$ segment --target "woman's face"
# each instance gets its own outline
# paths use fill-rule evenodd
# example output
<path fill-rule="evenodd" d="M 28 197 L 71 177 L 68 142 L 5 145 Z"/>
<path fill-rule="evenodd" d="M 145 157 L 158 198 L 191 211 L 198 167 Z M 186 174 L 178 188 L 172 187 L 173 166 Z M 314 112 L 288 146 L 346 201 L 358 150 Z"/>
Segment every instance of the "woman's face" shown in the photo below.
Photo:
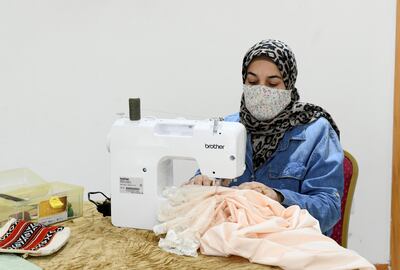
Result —
<path fill-rule="evenodd" d="M 255 58 L 248 67 L 247 72 L 247 76 L 244 84 L 251 85 L 262 85 L 274 88 L 281 89 L 286 89 L 284 82 L 283 82 L 281 74 L 277 66 L 270 60 L 266 58 Z"/>

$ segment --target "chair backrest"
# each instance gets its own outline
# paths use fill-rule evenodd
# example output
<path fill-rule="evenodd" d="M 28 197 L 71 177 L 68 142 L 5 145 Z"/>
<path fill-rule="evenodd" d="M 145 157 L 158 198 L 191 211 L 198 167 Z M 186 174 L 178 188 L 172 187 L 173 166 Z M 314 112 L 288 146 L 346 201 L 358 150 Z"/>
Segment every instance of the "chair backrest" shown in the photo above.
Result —
<path fill-rule="evenodd" d="M 344 187 L 343 194 L 341 202 L 341 218 L 338 222 L 333 228 L 332 237 L 338 244 L 346 248 L 347 246 L 348 230 L 351 208 L 353 197 L 358 175 L 358 166 L 357 162 L 353 156 L 348 152 L 344 150 L 344 160 L 343 164 L 344 172 Z"/>

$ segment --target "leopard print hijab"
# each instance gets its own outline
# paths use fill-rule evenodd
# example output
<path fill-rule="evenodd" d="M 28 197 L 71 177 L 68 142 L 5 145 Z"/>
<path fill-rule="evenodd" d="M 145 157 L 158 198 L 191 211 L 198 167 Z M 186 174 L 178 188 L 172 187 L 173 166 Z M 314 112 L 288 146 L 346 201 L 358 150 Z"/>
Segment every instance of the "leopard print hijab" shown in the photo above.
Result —
<path fill-rule="evenodd" d="M 253 150 L 253 169 L 256 170 L 267 161 L 268 161 L 276 150 L 279 143 L 284 136 L 285 132 L 296 126 L 306 124 L 312 122 L 321 117 L 327 118 L 339 137 L 339 131 L 335 123 L 330 114 L 320 107 L 312 104 L 299 102 L 299 95 L 295 85 L 297 74 L 297 68 L 294 54 L 286 44 L 278 40 L 269 39 L 261 41 L 250 48 L 243 59 L 242 72 L 243 84 L 247 75 L 247 69 L 252 60 L 256 57 L 261 56 L 265 56 L 275 63 L 281 73 L 286 89 L 292 90 L 290 104 L 274 118 L 266 121 L 260 121 L 251 115 L 245 105 L 244 95 L 242 94 L 240 109 L 240 121 L 251 135 L 252 146 Z"/>

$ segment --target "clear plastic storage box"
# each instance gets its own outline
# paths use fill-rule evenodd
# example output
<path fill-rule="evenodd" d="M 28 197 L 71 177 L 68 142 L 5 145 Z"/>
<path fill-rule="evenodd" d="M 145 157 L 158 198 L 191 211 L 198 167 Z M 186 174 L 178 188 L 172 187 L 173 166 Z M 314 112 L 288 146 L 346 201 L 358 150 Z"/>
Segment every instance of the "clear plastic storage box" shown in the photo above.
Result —
<path fill-rule="evenodd" d="M 58 182 L 48 182 L 43 179 L 32 171 L 25 168 L 17 169 L 0 172 L 0 225 L 4 224 L 11 217 L 19 219 L 23 219 L 28 221 L 39 222 L 46 225 L 77 217 L 82 216 L 83 202 L 83 187 L 75 185 Z"/>

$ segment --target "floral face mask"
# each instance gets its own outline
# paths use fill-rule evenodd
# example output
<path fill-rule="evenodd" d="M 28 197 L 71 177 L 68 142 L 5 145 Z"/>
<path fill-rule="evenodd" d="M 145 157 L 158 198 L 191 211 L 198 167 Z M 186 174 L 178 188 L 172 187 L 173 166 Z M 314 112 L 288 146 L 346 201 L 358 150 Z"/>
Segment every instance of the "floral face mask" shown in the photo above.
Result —
<path fill-rule="evenodd" d="M 278 89 L 269 87 L 262 85 L 248 85 L 244 84 L 243 89 L 245 102 L 245 106 L 254 117 L 260 121 L 263 121 L 272 119 L 276 116 L 288 106 L 291 101 L 291 90 Z"/>

